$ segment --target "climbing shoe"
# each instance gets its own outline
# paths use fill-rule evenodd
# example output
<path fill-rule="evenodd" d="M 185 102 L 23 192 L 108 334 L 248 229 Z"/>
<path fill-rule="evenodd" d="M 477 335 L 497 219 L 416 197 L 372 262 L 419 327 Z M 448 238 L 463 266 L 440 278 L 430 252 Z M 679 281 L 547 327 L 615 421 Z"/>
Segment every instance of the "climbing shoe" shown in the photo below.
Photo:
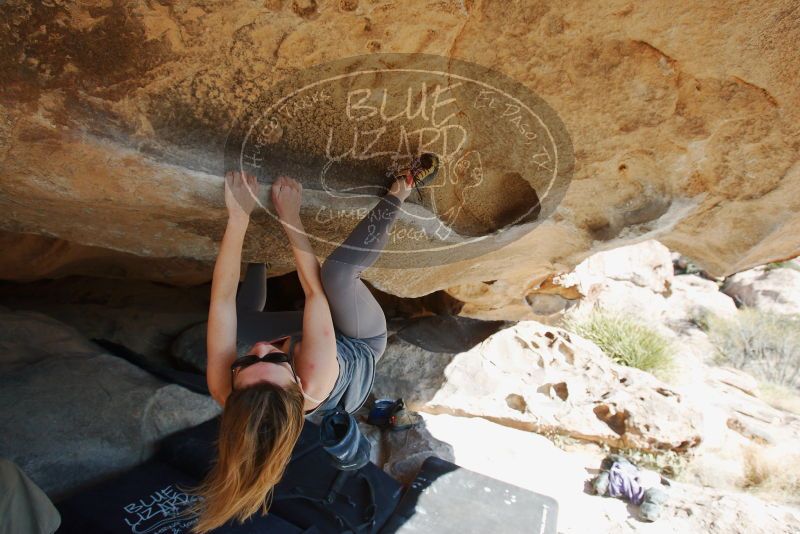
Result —
<path fill-rule="evenodd" d="M 421 415 L 415 412 L 404 409 L 401 409 L 389 418 L 389 428 L 392 431 L 407 430 L 421 426 L 424 421 Z"/>
<path fill-rule="evenodd" d="M 439 167 L 439 157 L 432 153 L 423 153 L 412 161 L 410 166 L 402 169 L 395 177 L 405 177 L 407 185 L 413 185 L 417 191 L 420 201 L 422 200 L 420 189 L 428 185 L 434 180 L 438 173 Z"/>
<path fill-rule="evenodd" d="M 393 431 L 406 430 L 420 426 L 423 421 L 422 417 L 417 413 L 412 411 L 406 410 L 403 399 L 401 398 L 396 400 L 386 399 L 376 400 L 366 420 L 368 424 Z"/>

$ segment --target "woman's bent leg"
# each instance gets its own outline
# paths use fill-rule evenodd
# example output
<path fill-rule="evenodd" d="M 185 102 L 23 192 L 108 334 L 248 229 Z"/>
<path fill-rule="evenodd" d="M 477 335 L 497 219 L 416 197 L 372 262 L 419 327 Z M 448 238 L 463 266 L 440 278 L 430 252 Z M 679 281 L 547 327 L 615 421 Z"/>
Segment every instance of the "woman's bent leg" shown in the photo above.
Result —
<path fill-rule="evenodd" d="M 253 263 L 248 265 L 244 280 L 241 284 L 236 297 L 237 317 L 237 338 L 238 344 L 251 346 L 259 341 L 269 341 L 278 337 L 302 332 L 303 310 L 289 311 L 266 312 L 262 311 L 265 307 L 267 295 L 267 287 L 266 283 L 267 267 L 265 263 Z"/>
<path fill-rule="evenodd" d="M 386 321 L 382 309 L 369 290 L 360 278 L 361 273 L 375 262 L 388 241 L 388 232 L 398 216 L 402 200 L 388 194 L 380 198 L 376 206 L 356 226 L 342 244 L 330 254 L 322 266 L 321 273 L 322 282 L 328 299 L 334 325 L 347 336 L 364 339 L 376 352 L 377 357 L 381 355 L 386 345 Z"/>
<path fill-rule="evenodd" d="M 237 293 L 236 302 L 237 312 L 250 311 L 255 311 L 259 312 L 263 310 L 266 304 L 267 290 L 266 279 L 267 271 L 266 264 L 262 263 L 250 263 L 247 267 L 244 281 L 241 284 Z"/>

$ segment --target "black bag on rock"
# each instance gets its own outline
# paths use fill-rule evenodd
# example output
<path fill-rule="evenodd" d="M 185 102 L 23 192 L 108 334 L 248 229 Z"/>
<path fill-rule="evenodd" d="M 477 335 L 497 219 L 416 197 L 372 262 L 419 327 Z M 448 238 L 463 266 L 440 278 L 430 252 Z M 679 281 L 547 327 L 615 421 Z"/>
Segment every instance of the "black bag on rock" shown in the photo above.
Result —
<path fill-rule="evenodd" d="M 330 456 L 334 467 L 340 470 L 349 471 L 361 469 L 369 462 L 371 447 L 369 442 L 360 431 L 358 424 L 353 415 L 347 412 L 341 403 L 336 409 L 325 414 L 320 425 L 320 439 L 323 447 Z"/>
<path fill-rule="evenodd" d="M 388 519 L 402 495 L 403 487 L 374 464 L 368 463 L 359 470 L 340 470 L 332 465 L 331 456 L 320 446 L 312 449 L 301 460 L 290 463 L 281 481 L 275 488 L 272 509 L 277 514 L 302 528 L 317 527 L 324 532 L 349 533 L 376 533 Z"/>

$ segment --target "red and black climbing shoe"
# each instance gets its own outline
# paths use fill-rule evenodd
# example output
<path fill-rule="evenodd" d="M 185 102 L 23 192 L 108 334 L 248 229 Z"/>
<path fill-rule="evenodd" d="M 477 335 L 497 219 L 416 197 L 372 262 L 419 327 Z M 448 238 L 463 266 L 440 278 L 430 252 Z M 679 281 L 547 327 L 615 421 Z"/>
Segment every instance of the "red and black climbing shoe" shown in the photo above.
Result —
<path fill-rule="evenodd" d="M 391 431 L 408 430 L 419 427 L 423 424 L 422 416 L 416 412 L 410 411 L 404 408 L 402 408 L 389 417 L 388 423 L 388 427 Z"/>
<path fill-rule="evenodd" d="M 408 430 L 422 425 L 423 420 L 420 414 L 406 409 L 402 397 L 395 400 L 388 399 L 379 399 L 375 401 L 366 420 L 368 424 L 393 431 L 404 430 Z"/>
<path fill-rule="evenodd" d="M 434 180 L 438 173 L 439 167 L 439 157 L 432 153 L 423 153 L 413 160 L 410 166 L 403 169 L 395 176 L 400 177 L 405 177 L 407 185 L 413 185 L 417 191 L 420 201 L 422 200 L 421 188 L 427 186 Z"/>

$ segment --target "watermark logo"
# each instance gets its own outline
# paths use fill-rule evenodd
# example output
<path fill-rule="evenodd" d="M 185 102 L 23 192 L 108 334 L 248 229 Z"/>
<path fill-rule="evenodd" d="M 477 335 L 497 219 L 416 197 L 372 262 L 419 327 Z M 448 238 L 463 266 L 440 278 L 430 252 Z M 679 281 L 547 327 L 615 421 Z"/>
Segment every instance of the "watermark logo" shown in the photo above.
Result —
<path fill-rule="evenodd" d="M 317 251 L 338 247 L 348 230 L 369 214 L 397 174 L 414 167 L 421 153 L 435 153 L 440 164 L 434 180 L 415 191 L 401 206 L 402 214 L 385 230 L 389 237 L 377 266 L 388 268 L 429 266 L 470 259 L 511 243 L 551 216 L 567 190 L 574 166 L 572 143 L 562 121 L 545 101 L 521 84 L 492 69 L 460 60 L 424 54 L 375 54 L 342 59 L 293 73 L 265 91 L 239 118 L 227 136 L 225 168 L 255 175 L 260 183 L 268 185 L 284 174 L 303 183 L 303 228 Z M 259 208 L 279 218 L 267 197 L 258 202 Z"/>

